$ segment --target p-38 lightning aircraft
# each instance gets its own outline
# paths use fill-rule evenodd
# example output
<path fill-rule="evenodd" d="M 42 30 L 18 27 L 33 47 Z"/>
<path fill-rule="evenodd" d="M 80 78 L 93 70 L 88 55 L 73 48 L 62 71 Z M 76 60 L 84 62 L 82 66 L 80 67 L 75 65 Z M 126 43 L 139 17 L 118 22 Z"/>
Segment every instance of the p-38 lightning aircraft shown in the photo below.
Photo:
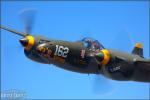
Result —
<path fill-rule="evenodd" d="M 18 35 L 22 36 L 23 38 L 19 40 L 21 44 L 24 48 L 24 52 L 27 57 L 32 60 L 40 63 L 49 64 L 53 64 L 64 69 L 76 72 L 88 74 L 101 74 L 109 78 L 114 80 L 125 81 L 129 81 L 129 80 L 133 81 L 146 82 L 150 82 L 150 60 L 144 58 L 143 55 L 143 50 L 142 45 L 141 43 L 137 43 L 134 48 L 131 54 L 126 53 L 124 52 L 112 50 L 104 48 L 104 46 L 96 40 L 89 38 L 83 38 L 82 40 L 74 42 L 65 41 L 61 40 L 57 40 L 49 39 L 38 36 L 34 36 L 30 34 L 22 32 L 20 32 L 1 26 L 0 27 L 0 28 L 9 31 Z"/>

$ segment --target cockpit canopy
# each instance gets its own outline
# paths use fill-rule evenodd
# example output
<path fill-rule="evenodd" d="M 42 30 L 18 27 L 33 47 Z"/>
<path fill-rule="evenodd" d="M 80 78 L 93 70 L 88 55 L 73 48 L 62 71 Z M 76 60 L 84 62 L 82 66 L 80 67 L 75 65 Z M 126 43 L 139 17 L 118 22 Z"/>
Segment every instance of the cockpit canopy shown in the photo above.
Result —
<path fill-rule="evenodd" d="M 85 47 L 93 51 L 101 50 L 105 48 L 104 47 L 101 43 L 100 44 L 98 40 L 95 40 L 91 38 L 83 38 L 81 41 Z"/>

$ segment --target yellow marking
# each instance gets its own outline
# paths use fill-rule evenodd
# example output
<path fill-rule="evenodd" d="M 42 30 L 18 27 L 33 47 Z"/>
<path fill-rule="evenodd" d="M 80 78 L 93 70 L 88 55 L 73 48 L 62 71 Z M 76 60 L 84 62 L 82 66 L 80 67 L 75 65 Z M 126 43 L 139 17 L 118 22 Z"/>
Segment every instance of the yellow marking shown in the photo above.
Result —
<path fill-rule="evenodd" d="M 27 49 L 31 49 L 35 42 L 34 37 L 30 35 L 26 36 L 26 37 L 28 40 L 28 45 L 24 47 Z"/>
<path fill-rule="evenodd" d="M 136 47 L 139 48 L 144 48 L 142 46 L 142 42 L 141 44 L 140 42 L 136 44 Z"/>
<path fill-rule="evenodd" d="M 43 52 L 43 47 L 39 47 L 38 50 L 41 52 Z"/>
<path fill-rule="evenodd" d="M 47 50 L 47 49 L 43 47 L 39 47 L 39 51 L 43 53 Z"/>
<path fill-rule="evenodd" d="M 101 62 L 102 66 L 103 65 L 109 64 L 108 63 L 110 59 L 110 53 L 107 49 L 104 49 L 100 51 L 103 52 L 104 56 L 104 58 Z"/>

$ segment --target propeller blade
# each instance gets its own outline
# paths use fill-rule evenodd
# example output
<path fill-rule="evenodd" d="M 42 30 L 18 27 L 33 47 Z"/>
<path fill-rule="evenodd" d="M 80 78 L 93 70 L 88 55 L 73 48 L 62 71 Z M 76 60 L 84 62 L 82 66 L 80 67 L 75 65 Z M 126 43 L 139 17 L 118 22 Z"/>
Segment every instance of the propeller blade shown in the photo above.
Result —
<path fill-rule="evenodd" d="M 122 30 L 115 35 L 114 36 L 112 40 L 111 42 L 110 40 L 110 45 L 109 43 L 108 48 L 113 48 L 123 51 L 130 53 L 130 52 L 134 46 L 133 43 L 134 45 L 134 40 L 131 35 L 132 35 L 132 34 L 125 30 Z M 128 48 L 125 48 L 126 47 Z"/>
<path fill-rule="evenodd" d="M 3 27 L 5 26 L 0 26 L 0 28 L 5 30 L 16 34 L 24 37 L 28 35 L 30 35 L 22 32 L 19 32 L 15 30 L 9 28 Z"/>
<path fill-rule="evenodd" d="M 94 82 L 93 87 L 93 91 L 95 94 L 102 95 L 110 94 L 110 93 L 114 92 L 115 89 L 111 83 L 111 80 L 106 78 L 106 77 L 103 76 L 99 74 L 98 74 L 94 76 Z"/>
<path fill-rule="evenodd" d="M 19 14 L 22 21 L 24 25 L 25 31 L 25 33 L 31 33 L 31 31 L 33 27 L 34 22 L 36 14 L 36 9 L 25 9 L 23 10 L 19 13 Z"/>

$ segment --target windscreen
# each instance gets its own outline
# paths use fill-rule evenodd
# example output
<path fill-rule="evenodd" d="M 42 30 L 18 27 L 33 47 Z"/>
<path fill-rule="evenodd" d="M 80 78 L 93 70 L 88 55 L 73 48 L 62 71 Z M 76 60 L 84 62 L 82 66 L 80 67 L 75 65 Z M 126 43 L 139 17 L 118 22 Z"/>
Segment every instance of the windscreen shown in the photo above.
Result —
<path fill-rule="evenodd" d="M 104 49 L 103 45 L 100 43 L 98 42 L 100 41 L 90 38 L 83 38 L 81 41 L 85 47 L 93 51 L 101 50 Z"/>

